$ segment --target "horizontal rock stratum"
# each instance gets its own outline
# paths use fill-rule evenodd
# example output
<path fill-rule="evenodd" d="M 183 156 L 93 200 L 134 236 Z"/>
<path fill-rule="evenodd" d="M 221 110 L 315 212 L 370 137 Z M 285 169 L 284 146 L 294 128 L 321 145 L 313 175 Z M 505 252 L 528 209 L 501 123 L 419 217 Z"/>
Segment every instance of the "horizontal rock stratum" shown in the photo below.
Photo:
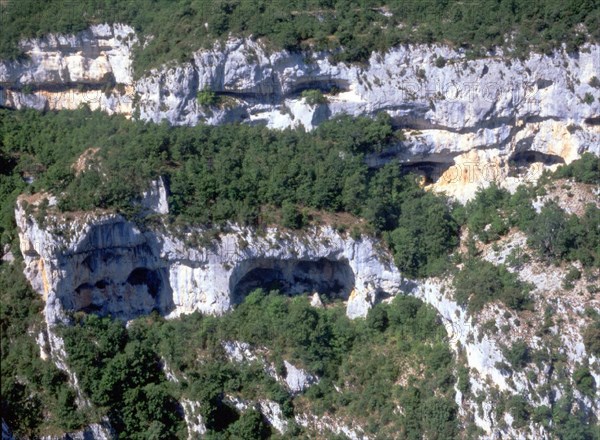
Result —
<path fill-rule="evenodd" d="M 500 50 L 485 57 L 472 60 L 462 51 L 443 46 L 414 45 L 397 47 L 385 53 L 373 53 L 365 66 L 330 62 L 330 52 L 309 53 L 269 52 L 258 42 L 247 39 L 234 39 L 191 54 L 191 62 L 173 63 L 134 76 L 132 51 L 140 41 L 131 26 L 104 24 L 72 36 L 50 35 L 41 39 L 22 41 L 21 47 L 29 58 L 24 61 L 0 62 L 1 105 L 14 108 L 73 109 L 87 103 L 92 108 L 155 122 L 166 121 L 174 125 L 217 124 L 232 122 L 263 123 L 272 128 L 303 127 L 309 129 L 338 114 L 371 115 L 386 111 L 398 127 L 404 128 L 406 140 L 390 150 L 385 159 L 395 158 L 422 171 L 435 187 L 463 200 L 470 198 L 478 187 L 495 180 L 510 188 L 525 180 L 535 180 L 543 168 L 574 160 L 584 151 L 600 152 L 600 90 L 592 78 L 600 76 L 600 45 L 587 45 L 577 53 L 556 52 L 552 55 L 531 54 L 525 61 L 504 56 Z M 311 105 L 300 95 L 304 90 L 319 89 L 327 102 Z M 201 105 L 196 97 L 204 89 L 215 93 L 215 106 Z M 374 157 L 373 163 L 376 167 L 383 159 Z"/>
<path fill-rule="evenodd" d="M 27 214 L 21 202 L 16 212 L 21 248 L 26 266 L 25 273 L 35 290 L 43 294 L 46 304 L 46 320 L 51 325 L 67 321 L 67 312 L 85 311 L 114 316 L 127 320 L 156 311 L 168 317 L 196 311 L 221 315 L 254 289 L 272 282 L 290 294 L 314 292 L 348 301 L 347 313 L 350 318 L 366 316 L 368 310 L 384 294 L 389 295 L 401 292 L 404 281 L 393 263 L 391 256 L 376 240 L 365 237 L 357 239 L 339 233 L 328 226 L 300 232 L 286 232 L 272 228 L 263 232 L 231 225 L 230 231 L 212 239 L 201 229 L 179 234 L 162 231 L 143 231 L 120 215 L 91 213 L 69 219 L 58 216 L 41 226 L 33 216 Z"/>

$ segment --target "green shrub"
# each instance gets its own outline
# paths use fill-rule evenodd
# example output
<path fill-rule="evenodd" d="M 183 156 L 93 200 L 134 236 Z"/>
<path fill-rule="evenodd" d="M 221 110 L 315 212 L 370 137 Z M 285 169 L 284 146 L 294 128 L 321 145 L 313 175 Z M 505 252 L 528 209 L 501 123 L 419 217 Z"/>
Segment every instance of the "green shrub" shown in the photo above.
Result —
<path fill-rule="evenodd" d="M 567 290 L 573 289 L 574 285 L 574 281 L 579 280 L 581 277 L 581 272 L 576 268 L 574 267 L 573 266 L 565 276 L 563 282 L 563 288 L 569 289 Z"/>
<path fill-rule="evenodd" d="M 594 102 L 594 97 L 591 93 L 587 92 L 586 92 L 583 99 L 582 100 L 583 103 L 590 105 Z"/>
<path fill-rule="evenodd" d="M 311 89 L 307 90 L 303 90 L 301 95 L 302 97 L 308 105 L 313 106 L 327 103 L 328 101 L 321 91 L 317 89 Z"/>
<path fill-rule="evenodd" d="M 508 222 L 503 211 L 506 209 L 510 196 L 506 190 L 500 188 L 494 183 L 486 188 L 478 190 L 474 199 L 468 202 L 465 206 L 464 218 L 470 231 L 478 236 L 482 241 L 487 242 L 497 239 L 508 231 Z"/>
<path fill-rule="evenodd" d="M 453 284 L 455 288 L 455 296 L 459 304 L 467 306 L 470 313 L 475 313 L 480 310 L 489 302 L 498 300 L 510 308 L 516 310 L 527 309 L 531 307 L 531 300 L 529 294 L 531 286 L 520 281 L 516 275 L 510 272 L 502 265 L 497 266 L 488 262 L 476 259 L 469 259 L 459 273 L 454 277 Z"/>
<path fill-rule="evenodd" d="M 589 397 L 593 399 L 596 394 L 596 385 L 595 380 L 590 371 L 588 367 L 580 367 L 574 371 L 573 376 L 573 381 L 577 389 L 584 395 Z"/>
<path fill-rule="evenodd" d="M 592 204 L 588 205 L 584 214 L 581 218 L 574 215 L 568 215 L 555 202 L 549 202 L 542 209 L 540 213 L 528 228 L 528 244 L 537 251 L 538 255 L 549 261 L 571 260 L 579 260 L 585 266 L 596 266 L 600 264 L 600 257 L 596 251 L 600 243 L 600 231 L 595 226 L 600 218 L 600 210 Z"/>
<path fill-rule="evenodd" d="M 583 331 L 583 339 L 587 352 L 596 356 L 600 356 L 600 319 L 596 317 Z"/>
<path fill-rule="evenodd" d="M 590 152 L 584 152 L 580 158 L 572 162 L 568 165 L 563 165 L 556 170 L 553 176 L 555 178 L 571 178 L 578 182 L 592 184 L 596 184 L 600 183 L 600 157 Z"/>
<path fill-rule="evenodd" d="M 301 229 L 304 223 L 302 214 L 297 208 L 294 204 L 288 202 L 284 202 L 282 206 L 282 226 L 292 229 Z"/>
<path fill-rule="evenodd" d="M 519 340 L 510 347 L 508 347 L 503 350 L 503 354 L 506 359 L 515 371 L 519 371 L 523 369 L 531 360 L 531 355 L 530 350 L 527 344 L 523 340 Z"/>
<path fill-rule="evenodd" d="M 210 107 L 215 106 L 218 102 L 218 98 L 215 92 L 209 89 L 205 88 L 205 89 L 198 91 L 196 98 L 199 105 L 203 107 Z"/>
<path fill-rule="evenodd" d="M 419 277 L 438 274 L 442 272 L 446 266 L 448 252 L 457 245 L 457 226 L 451 215 L 447 202 L 443 199 L 428 193 L 420 197 L 408 199 L 401 206 L 396 228 L 388 236 L 388 241 L 393 249 L 396 264 L 400 270 L 410 276 L 415 276 Z"/>
<path fill-rule="evenodd" d="M 532 410 L 531 406 L 527 402 L 527 401 L 522 395 L 516 395 L 511 397 L 507 403 L 508 408 L 511 415 L 513 419 L 512 427 L 516 429 L 523 428 L 529 423 Z"/>

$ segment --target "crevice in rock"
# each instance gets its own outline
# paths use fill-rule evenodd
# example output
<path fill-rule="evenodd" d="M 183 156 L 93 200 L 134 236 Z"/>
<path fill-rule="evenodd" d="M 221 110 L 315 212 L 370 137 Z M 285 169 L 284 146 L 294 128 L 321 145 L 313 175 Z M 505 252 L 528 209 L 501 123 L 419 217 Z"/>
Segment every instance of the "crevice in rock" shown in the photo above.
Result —
<path fill-rule="evenodd" d="M 345 79 L 326 78 L 322 79 L 315 79 L 299 81 L 285 94 L 285 97 L 292 97 L 301 95 L 302 92 L 308 90 L 318 90 L 325 94 L 331 93 L 337 89 L 337 92 L 345 92 L 350 90 L 350 81 Z"/>
<path fill-rule="evenodd" d="M 589 125 L 597 126 L 600 125 L 600 116 L 595 116 L 593 117 L 589 117 L 584 119 L 584 123 L 588 124 Z"/>
<path fill-rule="evenodd" d="M 450 167 L 454 166 L 454 162 L 443 162 L 423 161 L 421 162 L 407 163 L 403 164 L 401 169 L 404 174 L 413 173 L 424 178 L 424 183 L 427 184 L 437 182 L 441 177 Z"/>

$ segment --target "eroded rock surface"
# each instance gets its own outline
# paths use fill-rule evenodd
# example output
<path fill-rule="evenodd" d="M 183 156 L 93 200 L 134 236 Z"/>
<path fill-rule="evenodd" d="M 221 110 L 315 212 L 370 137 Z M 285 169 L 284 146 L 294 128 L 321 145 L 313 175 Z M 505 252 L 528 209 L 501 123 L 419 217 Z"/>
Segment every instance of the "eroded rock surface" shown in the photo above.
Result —
<path fill-rule="evenodd" d="M 329 53 L 296 54 L 283 51 L 270 53 L 257 41 L 234 39 L 194 53 L 190 62 L 169 64 L 147 72 L 137 72 L 139 78 L 135 79 L 132 72 L 132 51 L 139 39 L 130 26 L 104 24 L 73 36 L 50 35 L 43 39 L 22 41 L 21 46 L 30 59 L 22 62 L 0 62 L 0 105 L 17 108 L 76 108 L 85 103 L 109 113 L 120 113 L 153 122 L 166 121 L 174 125 L 217 124 L 238 121 L 264 124 L 273 128 L 304 126 L 309 129 L 338 114 L 365 115 L 387 112 L 397 126 L 405 128 L 406 139 L 382 154 L 369 158 L 373 167 L 395 158 L 410 165 L 437 188 L 464 200 L 470 198 L 478 187 L 496 179 L 509 189 L 526 179 L 535 181 L 543 168 L 574 160 L 584 151 L 600 152 L 600 89 L 593 87 L 592 78 L 600 76 L 600 45 L 588 45 L 575 54 L 560 50 L 550 55 L 532 54 L 523 61 L 505 56 L 499 50 L 480 59 L 469 60 L 463 51 L 441 46 L 412 45 L 394 48 L 385 53 L 373 53 L 365 67 L 331 62 Z M 301 96 L 301 91 L 320 89 L 328 100 L 325 104 L 309 105 Z M 196 98 L 197 93 L 206 89 L 214 91 L 220 103 L 210 107 L 202 106 Z"/>

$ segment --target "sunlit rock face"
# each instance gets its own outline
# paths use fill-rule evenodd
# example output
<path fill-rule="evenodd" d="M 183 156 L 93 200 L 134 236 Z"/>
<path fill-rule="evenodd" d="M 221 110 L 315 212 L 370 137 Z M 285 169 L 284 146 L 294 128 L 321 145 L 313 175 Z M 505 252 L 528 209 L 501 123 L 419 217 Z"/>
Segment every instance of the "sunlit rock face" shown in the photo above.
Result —
<path fill-rule="evenodd" d="M 0 62 L 0 105 L 16 108 L 77 108 L 82 104 L 111 113 L 119 113 L 154 122 L 167 121 L 173 125 L 218 124 L 229 122 L 260 124 L 279 129 L 301 126 L 310 129 L 336 115 L 374 115 L 380 112 L 388 112 L 397 127 L 404 129 L 406 139 L 370 161 L 375 166 L 390 160 L 398 160 L 424 175 L 426 183 L 461 200 L 470 199 L 478 188 L 495 180 L 511 190 L 524 181 L 537 179 L 543 169 L 572 161 L 585 151 L 600 152 L 600 89 L 593 87 L 592 78 L 600 73 L 600 45 L 587 45 L 578 54 L 560 50 L 551 55 L 532 54 L 525 60 L 511 59 L 499 50 L 481 59 L 468 60 L 463 51 L 443 46 L 414 45 L 397 47 L 384 53 L 373 53 L 365 66 L 331 62 L 329 53 L 295 53 L 269 51 L 258 42 L 244 39 L 232 39 L 192 54 L 192 62 L 173 63 L 145 72 L 132 73 L 132 52 L 139 39 L 130 26 L 104 24 L 73 36 L 51 35 L 41 39 L 23 41 L 21 45 L 29 60 L 17 62 Z M 310 106 L 301 96 L 302 91 L 320 89 L 328 102 Z M 209 107 L 201 105 L 196 98 L 198 92 L 207 89 L 215 92 L 219 102 Z"/>
<path fill-rule="evenodd" d="M 523 395 L 532 406 L 552 405 L 551 400 L 565 392 L 555 381 L 551 361 L 533 365 L 524 370 L 507 373 L 504 347 L 526 337 L 532 349 L 544 349 L 545 340 L 536 331 L 536 324 L 545 321 L 542 315 L 532 319 L 531 326 L 518 324 L 515 315 L 499 304 L 492 304 L 476 316 L 471 315 L 454 300 L 451 279 L 411 281 L 403 278 L 393 264 L 389 251 L 377 240 L 363 236 L 357 240 L 326 226 L 302 231 L 262 230 L 232 226 L 217 239 L 192 228 L 185 233 L 176 233 L 159 226 L 144 230 L 118 215 L 105 213 L 49 214 L 40 225 L 34 209 L 43 196 L 21 196 L 17 205 L 16 218 L 27 279 L 45 301 L 44 311 L 47 327 L 37 339 L 42 349 L 77 385 L 77 378 L 69 372 L 63 340 L 55 329 L 58 324 L 70 322 L 70 312 L 91 313 L 128 320 L 156 311 L 169 319 L 195 311 L 220 315 L 230 310 L 255 288 L 277 289 L 284 295 L 309 294 L 316 307 L 324 307 L 319 298 L 344 300 L 349 318 L 365 317 L 373 305 L 399 294 L 413 295 L 434 308 L 446 330 L 449 343 L 459 361 L 470 368 L 468 395 L 458 390 L 455 395 L 461 420 L 472 420 L 491 438 L 529 438 L 532 433 L 541 438 L 548 437 L 542 426 L 531 424 L 519 431 L 500 421 L 494 410 L 499 394 L 506 396 Z M 582 339 L 586 308 L 598 308 L 597 301 L 580 295 L 554 292 L 568 269 L 555 269 L 552 275 L 526 267 L 519 272 L 522 280 L 535 283 L 536 311 L 542 314 L 549 296 L 557 296 L 557 318 L 563 323 L 559 334 L 565 344 L 560 350 L 569 379 L 578 365 L 588 362 L 596 380 L 597 359 L 586 352 Z M 295 394 L 320 379 L 290 363 L 285 363 L 286 376 L 278 377 L 273 366 L 263 360 L 265 369 Z M 225 341 L 223 347 L 231 362 L 254 362 L 266 354 L 244 343 Z M 342 422 L 305 413 L 297 415 L 296 422 L 304 426 L 337 432 L 335 426 L 346 426 Z M 525 239 L 517 234 L 499 253 L 484 253 L 483 258 L 498 264 L 509 252 L 509 248 L 525 246 Z M 575 390 L 577 406 L 598 418 L 599 405 Z M 182 402 L 190 430 L 200 430 L 192 403 Z M 511 328 L 509 333 L 490 333 L 483 325 L 490 320 L 500 327 Z M 284 429 L 275 415 L 277 409 L 262 405 L 259 410 L 271 414 L 272 423 Z M 146 195 L 148 206 L 156 206 L 156 195 L 149 191 Z M 360 426 L 350 429 L 360 438 Z"/>
<path fill-rule="evenodd" d="M 373 240 L 365 237 L 357 240 L 326 227 L 298 233 L 282 233 L 272 229 L 260 235 L 257 231 L 233 226 L 230 231 L 204 246 L 189 246 L 185 237 L 156 231 L 142 231 L 118 215 L 87 216 L 69 221 L 56 218 L 53 229 L 41 227 L 32 216 L 27 215 L 21 203 L 16 212 L 20 233 L 21 247 L 26 263 L 25 273 L 31 283 L 46 299 L 46 319 L 53 324 L 68 320 L 66 312 L 79 311 L 112 316 L 127 320 L 156 311 L 166 316 L 175 316 L 197 310 L 207 313 L 222 314 L 256 288 L 277 289 L 289 295 L 318 293 L 326 297 L 341 299 L 348 303 L 348 316 L 354 317 L 364 316 L 373 304 L 385 296 L 398 293 L 402 287 L 402 277 L 392 263 L 390 255 Z"/>
<path fill-rule="evenodd" d="M 99 109 L 110 113 L 131 114 L 133 98 L 132 47 L 139 41 L 131 27 L 119 24 L 111 25 L 93 25 L 89 30 L 73 35 L 60 35 L 50 34 L 44 38 L 23 40 L 19 45 L 28 58 L 23 61 L 8 61 L 0 62 L 0 84 L 1 88 L 0 105 L 17 108 L 29 107 L 39 109 L 75 109 L 84 104 L 88 105 L 93 109 Z"/>

